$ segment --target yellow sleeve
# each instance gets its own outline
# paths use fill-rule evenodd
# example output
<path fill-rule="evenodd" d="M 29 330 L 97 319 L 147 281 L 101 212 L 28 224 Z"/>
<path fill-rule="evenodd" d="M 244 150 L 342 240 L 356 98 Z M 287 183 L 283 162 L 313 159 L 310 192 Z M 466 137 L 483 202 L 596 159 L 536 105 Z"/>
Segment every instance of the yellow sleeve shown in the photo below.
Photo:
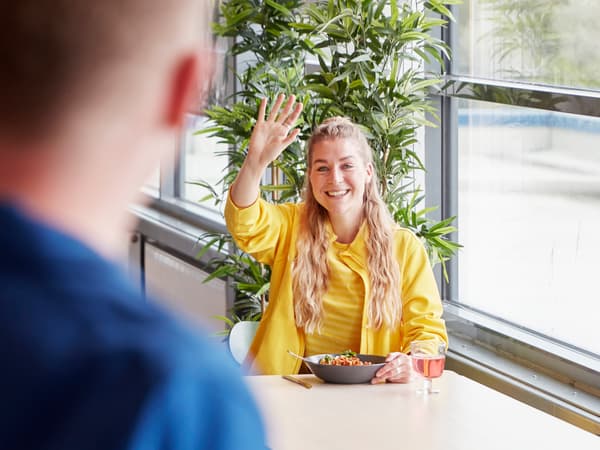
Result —
<path fill-rule="evenodd" d="M 278 205 L 271 204 L 260 198 L 250 206 L 241 209 L 235 205 L 228 194 L 224 215 L 227 227 L 239 248 L 254 257 L 259 261 L 265 264 L 272 265 L 274 260 L 277 247 L 280 242 L 288 233 L 291 221 L 285 209 Z"/>
<path fill-rule="evenodd" d="M 442 319 L 443 309 L 438 289 L 430 263 L 424 246 L 414 234 L 410 233 L 406 248 L 405 259 L 401 261 L 402 285 L 401 293 L 403 306 L 402 319 L 404 328 L 401 352 L 407 353 L 410 349 L 410 341 L 437 338 L 448 344 L 448 338 L 444 320 Z"/>

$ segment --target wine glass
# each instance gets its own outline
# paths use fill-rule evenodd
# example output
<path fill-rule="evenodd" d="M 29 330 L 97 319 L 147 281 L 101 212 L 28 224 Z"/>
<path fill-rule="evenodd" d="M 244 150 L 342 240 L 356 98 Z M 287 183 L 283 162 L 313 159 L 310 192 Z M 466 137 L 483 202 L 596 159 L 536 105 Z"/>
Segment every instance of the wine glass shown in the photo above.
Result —
<path fill-rule="evenodd" d="M 442 376 L 445 364 L 446 344 L 435 339 L 430 340 L 419 340 L 411 342 L 410 347 L 411 351 L 412 367 L 423 379 L 423 387 L 417 390 L 417 393 L 430 394 L 439 393 L 439 390 L 432 390 L 432 379 Z"/>

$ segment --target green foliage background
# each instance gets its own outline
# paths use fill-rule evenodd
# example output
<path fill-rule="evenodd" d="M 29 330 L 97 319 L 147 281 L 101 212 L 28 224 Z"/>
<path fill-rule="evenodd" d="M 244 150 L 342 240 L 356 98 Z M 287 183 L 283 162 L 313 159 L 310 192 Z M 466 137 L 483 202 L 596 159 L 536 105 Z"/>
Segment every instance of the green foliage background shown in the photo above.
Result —
<path fill-rule="evenodd" d="M 249 139 L 261 97 L 274 98 L 278 93 L 295 94 L 305 105 L 298 125 L 301 130 L 299 137 L 274 163 L 270 175 L 262 185 L 262 195 L 274 202 L 299 201 L 305 173 L 304 143 L 314 127 L 328 117 L 341 114 L 361 125 L 373 149 L 383 196 L 397 223 L 413 230 L 424 242 L 433 264 L 447 261 L 460 246 L 447 238 L 454 230 L 451 217 L 436 223 L 426 216 L 431 209 L 423 208 L 424 196 L 416 178 L 425 168 L 414 146 L 418 143 L 418 130 L 423 126 L 435 126 L 425 118 L 427 114 L 437 114 L 427 100 L 429 90 L 441 84 L 440 73 L 427 73 L 424 67 L 426 62 L 436 62 L 443 68 L 443 57 L 450 58 L 446 45 L 432 32 L 444 26 L 452 16 L 447 6 L 457 1 L 328 0 L 307 3 L 295 0 L 224 0 L 221 5 L 221 22 L 214 27 L 217 35 L 231 39 L 230 54 L 237 57 L 237 65 L 233 68 L 238 86 L 228 104 L 211 106 L 206 113 L 215 125 L 199 132 L 215 136 L 229 145 L 226 153 L 229 163 L 218 186 L 201 185 L 209 189 L 208 197 L 218 204 L 222 202 L 245 158 Z M 235 248 L 229 235 L 204 235 L 210 242 L 205 248 L 230 249 L 229 253 L 212 261 L 213 272 L 209 278 L 228 276 L 233 281 L 237 294 L 232 320 L 259 320 L 268 300 L 269 270 Z"/>

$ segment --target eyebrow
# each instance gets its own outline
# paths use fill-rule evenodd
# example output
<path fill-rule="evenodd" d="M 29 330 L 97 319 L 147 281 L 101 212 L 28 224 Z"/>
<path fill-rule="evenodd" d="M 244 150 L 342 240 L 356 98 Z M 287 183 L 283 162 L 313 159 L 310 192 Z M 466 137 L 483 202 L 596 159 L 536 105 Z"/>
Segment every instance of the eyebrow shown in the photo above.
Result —
<path fill-rule="evenodd" d="M 340 158 L 340 161 L 344 161 L 350 159 L 354 159 L 354 155 L 350 155 Z M 328 163 L 328 161 L 323 159 L 318 159 L 313 161 L 313 164 L 320 163 Z"/>

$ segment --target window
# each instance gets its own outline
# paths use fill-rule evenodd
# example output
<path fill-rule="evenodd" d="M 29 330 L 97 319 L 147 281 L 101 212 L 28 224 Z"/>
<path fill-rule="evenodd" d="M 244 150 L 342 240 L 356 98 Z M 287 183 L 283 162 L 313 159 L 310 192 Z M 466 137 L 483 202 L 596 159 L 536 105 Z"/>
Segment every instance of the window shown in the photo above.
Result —
<path fill-rule="evenodd" d="M 201 185 L 215 186 L 222 176 L 222 171 L 228 161 L 225 152 L 229 149 L 227 145 L 219 142 L 219 138 L 212 138 L 197 132 L 212 125 L 206 117 L 199 114 L 189 114 L 184 128 L 181 149 L 181 175 L 182 185 L 180 189 L 181 198 L 192 203 L 200 203 L 205 207 L 215 210 L 215 206 L 212 200 L 203 200 L 211 191 Z M 208 95 L 207 104 L 214 105 L 222 105 L 225 101 L 228 92 L 233 91 L 230 82 L 231 75 L 227 69 L 228 61 L 225 55 L 228 47 L 228 41 L 223 38 L 217 38 L 214 46 L 216 55 L 215 71 L 208 89 Z"/>
<path fill-rule="evenodd" d="M 160 168 L 157 168 L 152 174 L 146 182 L 144 186 L 145 191 L 158 198 L 158 194 L 160 187 Z"/>
<path fill-rule="evenodd" d="M 575 115 L 475 101 L 459 100 L 458 105 L 458 216 L 459 241 L 465 246 L 459 257 L 459 272 L 458 299 L 462 303 L 590 352 L 600 354 L 600 329 L 597 325 L 600 309 L 595 287 L 599 265 L 596 250 L 600 248 L 600 152 L 600 118 Z"/>
<path fill-rule="evenodd" d="M 199 132 L 212 125 L 209 120 L 202 112 L 203 105 L 199 105 L 196 111 L 190 111 L 186 116 L 177 145 L 178 151 L 169 156 L 169 160 L 161 162 L 161 170 L 157 170 L 145 185 L 143 191 L 154 199 L 154 208 L 192 224 L 197 225 L 208 231 L 223 231 L 224 226 L 221 214 L 222 205 L 217 205 L 209 196 L 211 189 L 221 179 L 223 170 L 227 163 L 227 145 L 219 142 L 219 138 L 212 138 Z M 211 82 L 200 89 L 207 89 L 207 104 L 222 104 L 227 95 L 231 91 L 230 76 L 226 68 L 232 63 L 224 58 L 228 42 L 219 38 L 215 43 L 216 60 L 215 71 Z"/>
<path fill-rule="evenodd" d="M 444 295 L 450 303 L 473 312 L 527 332 L 538 342 L 543 341 L 569 351 L 560 355 L 595 370 L 600 366 L 600 301 L 595 281 L 600 265 L 595 255 L 600 246 L 597 230 L 600 225 L 600 80 L 597 76 L 600 62 L 600 53 L 595 44 L 600 34 L 594 18 L 600 14 L 600 3 L 587 0 L 466 0 L 454 9 L 457 19 L 447 38 L 455 54 L 448 76 L 448 84 L 440 101 L 443 106 L 443 175 L 447 191 L 444 202 L 445 215 L 458 215 L 458 241 L 464 246 L 450 268 L 451 282 Z"/>
<path fill-rule="evenodd" d="M 218 138 L 211 138 L 204 134 L 199 134 L 198 131 L 209 126 L 210 123 L 205 116 L 189 115 L 184 132 L 182 150 L 182 165 L 183 183 L 181 191 L 182 198 L 193 203 L 198 203 L 210 209 L 215 209 L 214 203 L 210 200 L 201 201 L 210 193 L 202 184 L 206 183 L 211 186 L 215 186 L 222 176 L 222 171 L 227 163 L 227 156 L 216 156 L 227 151 L 227 145 L 219 142 Z"/>
<path fill-rule="evenodd" d="M 597 19 L 600 15 L 600 3 L 595 0 L 465 0 L 457 10 L 460 24 L 455 49 L 454 73 L 487 79 L 532 82 L 560 86 L 596 89 L 600 88 L 600 50 L 596 43 L 600 40 L 600 29 L 597 25 Z"/>

